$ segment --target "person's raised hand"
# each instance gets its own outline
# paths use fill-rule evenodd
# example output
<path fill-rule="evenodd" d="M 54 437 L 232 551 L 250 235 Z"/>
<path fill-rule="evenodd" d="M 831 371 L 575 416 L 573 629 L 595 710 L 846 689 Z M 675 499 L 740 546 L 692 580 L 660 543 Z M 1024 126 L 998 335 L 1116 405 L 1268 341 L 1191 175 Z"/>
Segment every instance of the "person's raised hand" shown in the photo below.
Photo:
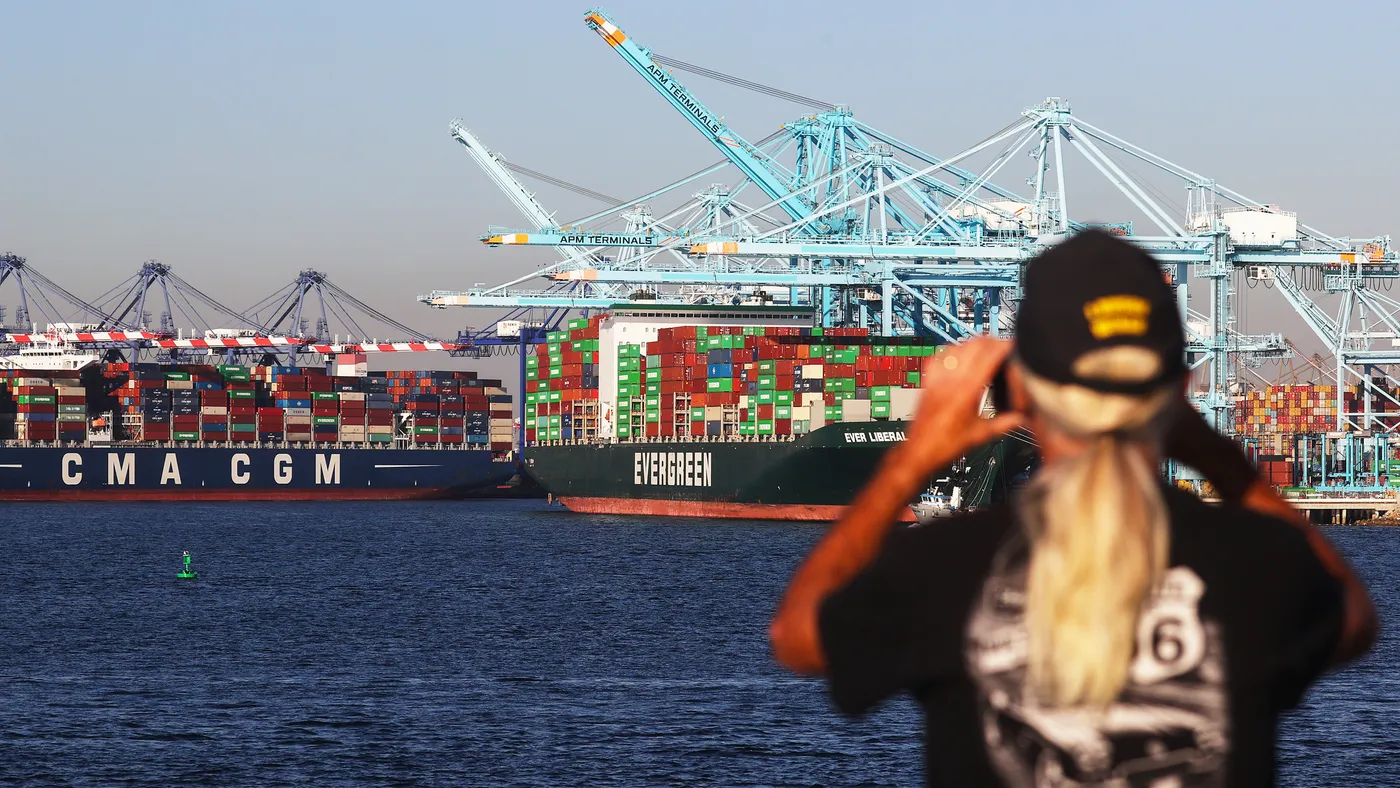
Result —
<path fill-rule="evenodd" d="M 963 455 L 968 451 L 1021 425 L 1023 417 L 1016 413 L 999 413 L 988 419 L 981 416 L 984 393 L 998 370 L 1008 357 L 1014 345 L 1008 340 L 979 337 L 951 347 L 926 359 L 921 375 L 921 393 L 913 422 L 906 437 L 906 453 L 920 466 L 919 471 L 931 472 Z"/>

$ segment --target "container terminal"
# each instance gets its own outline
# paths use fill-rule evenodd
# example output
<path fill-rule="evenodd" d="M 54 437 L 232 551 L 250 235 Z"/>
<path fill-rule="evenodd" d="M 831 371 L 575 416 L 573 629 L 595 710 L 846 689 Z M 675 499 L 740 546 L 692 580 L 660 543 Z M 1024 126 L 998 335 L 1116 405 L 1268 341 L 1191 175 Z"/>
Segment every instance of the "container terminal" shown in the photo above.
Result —
<path fill-rule="evenodd" d="M 419 333 L 354 298 L 314 269 L 249 310 L 231 311 L 153 260 L 131 279 L 89 304 L 46 278 L 18 255 L 0 255 L 0 281 L 18 284 L 20 297 L 0 351 L 0 364 L 35 386 L 10 386 L 15 418 L 7 452 L 39 443 L 162 442 L 162 410 L 144 402 L 145 363 L 158 364 L 170 398 L 170 445 L 364 446 L 370 452 L 478 450 L 502 465 L 519 463 L 550 492 L 582 509 L 631 511 L 634 499 L 670 502 L 671 513 L 725 514 L 709 504 L 737 504 L 732 516 L 826 517 L 846 493 L 812 497 L 796 488 L 851 489 L 794 467 L 840 468 L 839 478 L 857 481 L 877 456 L 814 462 L 818 448 L 901 440 L 914 385 L 911 359 L 975 334 L 1012 334 L 1022 268 L 1039 251 L 1086 227 L 1120 235 L 1155 255 L 1178 294 L 1193 376 L 1193 400 L 1217 429 L 1238 438 L 1268 477 L 1304 510 L 1341 523 L 1393 509 L 1400 484 L 1400 451 L 1392 437 L 1400 423 L 1400 302 L 1389 295 L 1400 270 L 1389 235 L 1357 238 L 1321 230 L 1274 201 L 1253 198 L 1091 122 L 1058 96 L 1008 114 L 1009 122 L 964 149 L 941 156 L 859 120 L 853 108 L 764 85 L 652 52 L 596 8 L 582 22 L 672 110 L 719 154 L 718 161 L 632 199 L 619 199 L 507 161 L 457 119 L 448 130 L 525 220 L 486 228 L 480 239 L 488 248 L 550 246 L 560 259 L 495 286 L 433 291 L 418 298 L 429 307 L 493 309 L 493 318 L 447 342 Z M 518 396 L 508 452 L 498 451 L 506 430 L 500 382 L 415 372 L 416 396 L 438 396 L 435 425 L 424 400 L 382 400 L 391 381 L 352 372 L 367 356 L 384 352 L 519 355 Z M 760 139 L 747 138 L 681 80 L 680 73 L 714 79 L 803 107 L 803 114 Z M 44 369 L 125 374 L 143 399 L 113 403 L 110 418 L 87 412 L 87 436 L 19 424 L 41 423 L 51 403 L 55 424 L 77 424 L 73 380 Z M 941 482 L 972 505 L 1014 480 L 1025 441 L 1013 440 L 957 467 Z M 567 189 L 600 203 L 587 217 L 559 222 L 520 177 Z M 1245 331 L 1246 303 L 1292 311 L 1308 329 L 1304 337 Z M 455 442 L 455 429 L 481 440 L 443 397 L 487 397 L 487 440 Z M 696 462 L 714 487 L 718 466 L 747 469 L 718 494 L 696 494 Z M 209 385 L 228 378 L 193 414 L 180 372 Z M 373 339 L 345 310 L 369 316 L 397 339 Z M 745 448 L 759 463 L 699 452 L 695 446 Z M 1211 494 L 1189 468 L 1168 468 L 1175 482 Z M 238 391 L 255 376 L 253 404 L 233 404 Z M 393 433 L 371 420 L 393 412 Z M 247 451 L 226 462 L 257 464 Z M 343 314 L 344 342 L 330 321 Z M 185 334 L 175 324 L 207 327 Z"/>
<path fill-rule="evenodd" d="M 1012 333 L 1023 264 L 1039 251 L 1086 227 L 1099 227 L 1136 243 L 1159 259 L 1188 331 L 1193 400 L 1217 429 L 1237 437 L 1284 493 L 1321 520 L 1356 521 L 1395 507 L 1400 451 L 1392 435 L 1400 425 L 1400 302 L 1389 294 L 1400 273 L 1390 236 L 1352 237 L 1308 225 L 1307 219 L 1269 199 L 1256 199 L 1094 123 L 1059 96 L 1008 113 L 1008 122 L 960 151 L 937 154 L 858 119 L 853 107 L 761 84 L 652 51 L 598 9 L 585 11 L 582 24 L 656 94 L 656 111 L 676 116 L 676 134 L 694 133 L 712 146 L 719 160 L 629 200 L 611 196 L 511 162 L 491 149 L 460 118 L 448 130 L 523 219 L 488 227 L 480 237 L 488 248 L 552 247 L 557 260 L 495 286 L 433 291 L 418 299 L 432 308 L 466 307 L 506 311 L 502 320 L 457 338 L 465 346 L 511 341 L 546 348 L 521 355 L 550 365 L 549 389 L 526 391 L 526 466 L 554 468 L 561 445 L 623 455 L 651 469 L 648 445 L 715 441 L 782 445 L 811 441 L 836 421 L 836 404 L 823 401 L 820 428 L 810 412 L 779 420 L 756 384 L 764 375 L 755 366 L 732 379 L 744 388 L 739 404 L 713 404 L 707 345 L 703 415 L 698 360 L 666 364 L 676 336 L 599 343 L 593 369 L 598 398 L 572 393 L 567 414 L 553 406 L 556 384 L 579 376 L 569 313 L 608 314 L 599 327 L 636 320 L 635 309 L 673 310 L 676 322 L 687 308 L 804 308 L 821 332 L 860 328 L 873 338 L 872 347 L 900 347 L 900 339 L 940 345 L 974 335 Z M 761 138 L 746 136 L 688 85 L 689 75 L 748 89 L 801 108 L 801 115 Z M 599 203 L 595 213 L 561 222 L 520 179 L 565 188 Z M 644 367 L 640 432 L 635 397 L 617 395 L 623 344 L 643 344 L 637 358 L 661 362 Z M 612 497 L 687 498 L 678 486 L 616 474 Z M 1249 332 L 1270 309 L 1300 316 L 1306 335 L 1286 337 L 1280 331 Z M 537 471 L 564 498 L 582 470 Z M 676 382 L 677 367 L 689 367 L 688 403 L 660 386 Z M 1209 495 L 1211 490 L 1187 468 L 1169 468 L 1172 478 Z M 723 318 L 657 324 L 656 329 L 713 326 Z M 852 401 L 871 403 L 882 385 L 857 386 Z M 864 419 L 864 403 L 850 406 L 851 418 Z"/>

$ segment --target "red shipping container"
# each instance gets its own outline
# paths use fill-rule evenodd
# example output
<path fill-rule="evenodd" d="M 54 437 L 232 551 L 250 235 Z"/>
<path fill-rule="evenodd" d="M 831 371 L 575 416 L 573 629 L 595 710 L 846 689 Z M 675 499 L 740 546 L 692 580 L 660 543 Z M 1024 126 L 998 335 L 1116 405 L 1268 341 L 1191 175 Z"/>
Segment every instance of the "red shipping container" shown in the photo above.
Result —
<path fill-rule="evenodd" d="M 513 444 L 508 441 L 502 441 L 500 442 L 493 442 L 489 444 L 492 451 L 508 451 L 513 448 Z"/>
<path fill-rule="evenodd" d="M 255 406 L 249 405 L 241 405 L 237 406 L 229 406 L 229 415 L 254 415 L 258 410 Z M 280 413 L 280 409 L 276 410 Z"/>
<path fill-rule="evenodd" d="M 450 434 L 448 435 L 439 435 L 438 438 L 440 443 L 449 444 L 460 444 L 465 442 L 465 436 L 460 434 Z"/>
<path fill-rule="evenodd" d="M 57 397 L 57 403 L 61 405 L 64 404 L 86 404 L 86 397 L 83 395 L 61 395 Z"/>

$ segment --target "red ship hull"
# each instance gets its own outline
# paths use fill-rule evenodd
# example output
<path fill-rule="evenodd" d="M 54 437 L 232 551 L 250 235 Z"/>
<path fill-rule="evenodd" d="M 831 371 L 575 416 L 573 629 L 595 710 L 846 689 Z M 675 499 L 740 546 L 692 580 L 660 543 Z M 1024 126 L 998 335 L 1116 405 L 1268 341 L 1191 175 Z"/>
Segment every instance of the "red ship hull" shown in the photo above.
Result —
<path fill-rule="evenodd" d="M 831 522 L 839 519 L 845 511 L 845 506 L 796 504 L 771 504 L 629 498 L 610 498 L 565 496 L 558 500 L 571 511 L 582 513 L 737 519 Z M 901 511 L 900 519 L 905 522 L 915 522 L 912 510 Z"/>

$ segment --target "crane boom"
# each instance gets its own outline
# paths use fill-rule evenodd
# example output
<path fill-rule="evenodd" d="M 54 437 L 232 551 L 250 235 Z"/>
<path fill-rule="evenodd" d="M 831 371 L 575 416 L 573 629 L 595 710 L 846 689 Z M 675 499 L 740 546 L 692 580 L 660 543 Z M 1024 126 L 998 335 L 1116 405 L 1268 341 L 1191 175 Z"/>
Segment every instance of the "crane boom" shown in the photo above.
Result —
<path fill-rule="evenodd" d="M 736 166 L 795 221 L 806 219 L 812 212 L 811 206 L 791 191 L 780 177 L 758 157 L 756 148 L 724 123 L 723 119 L 708 108 L 681 83 L 652 58 L 649 51 L 628 37 L 599 9 L 586 12 L 585 23 L 594 30 L 635 70 Z"/>
<path fill-rule="evenodd" d="M 491 151 L 469 130 L 460 121 L 454 120 L 450 126 L 452 136 L 466 147 L 480 167 L 525 217 L 541 231 L 558 230 L 559 226 L 554 221 L 552 216 L 524 186 L 513 176 L 502 162 L 499 156 Z M 579 266 L 588 266 L 590 257 L 584 250 L 575 246 L 558 246 L 560 252 L 571 262 Z"/>

